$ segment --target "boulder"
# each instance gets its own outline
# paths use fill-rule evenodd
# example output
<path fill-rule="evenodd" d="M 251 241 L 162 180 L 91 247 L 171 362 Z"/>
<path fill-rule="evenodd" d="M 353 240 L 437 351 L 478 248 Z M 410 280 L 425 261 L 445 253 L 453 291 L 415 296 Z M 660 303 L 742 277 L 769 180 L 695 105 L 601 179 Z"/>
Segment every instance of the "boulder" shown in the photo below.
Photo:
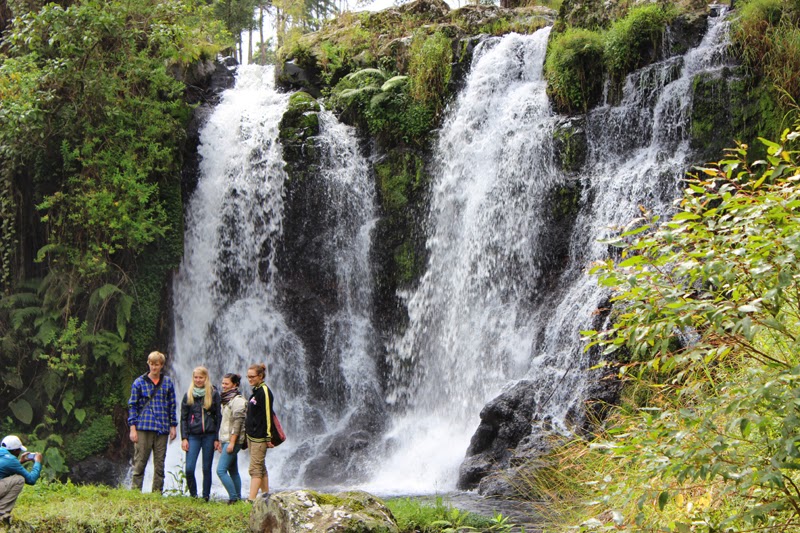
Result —
<path fill-rule="evenodd" d="M 521 380 L 486 405 L 480 413 L 481 422 L 470 442 L 467 452 L 467 458 L 460 468 L 458 483 L 458 488 L 464 490 L 474 489 L 480 480 L 493 469 L 508 468 L 513 449 L 531 432 L 531 423 L 536 406 L 536 385 L 533 381 Z"/>
<path fill-rule="evenodd" d="M 391 511 L 376 497 L 366 492 L 354 491 L 335 494 L 323 494 L 311 491 L 280 492 L 257 499 L 250 514 L 248 531 L 255 533 L 306 533 L 323 531 L 327 533 L 397 533 L 398 529 Z"/>
<path fill-rule="evenodd" d="M 128 461 L 122 462 L 102 457 L 90 457 L 73 465 L 70 470 L 69 479 L 77 485 L 92 484 L 106 485 L 112 487 L 118 487 L 124 479 L 129 467 Z"/>

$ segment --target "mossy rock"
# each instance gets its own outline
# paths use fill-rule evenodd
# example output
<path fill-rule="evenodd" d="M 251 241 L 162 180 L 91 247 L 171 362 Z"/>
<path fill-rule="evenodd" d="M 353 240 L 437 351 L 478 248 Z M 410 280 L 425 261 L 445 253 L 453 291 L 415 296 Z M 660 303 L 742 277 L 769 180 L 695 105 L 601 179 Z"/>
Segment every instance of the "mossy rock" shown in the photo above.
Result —
<path fill-rule="evenodd" d="M 249 518 L 249 532 L 298 533 L 312 531 L 323 531 L 331 533 L 399 533 L 398 527 L 391 512 L 379 498 L 365 492 L 357 491 L 345 492 L 331 495 L 304 490 L 291 492 L 279 492 L 257 500 L 254 504 Z"/>
<path fill-rule="evenodd" d="M 303 91 L 294 94 L 290 97 L 289 104 L 279 124 L 279 138 L 283 147 L 283 154 L 287 169 L 293 177 L 307 177 L 313 173 L 311 168 L 306 166 L 307 160 L 316 160 L 316 147 L 313 138 L 318 135 L 320 131 L 319 118 L 320 106 L 314 97 Z"/>
<path fill-rule="evenodd" d="M 603 38 L 600 33 L 583 29 L 572 29 L 551 39 L 546 59 L 544 72 L 548 83 L 547 92 L 556 110 L 566 114 L 585 112 L 601 102 L 603 93 L 603 67 L 604 49 Z"/>
<path fill-rule="evenodd" d="M 588 150 L 586 133 L 583 120 L 575 119 L 569 119 L 556 125 L 553 132 L 553 148 L 556 161 L 563 170 L 569 172 L 576 172 L 580 170 L 585 162 Z"/>

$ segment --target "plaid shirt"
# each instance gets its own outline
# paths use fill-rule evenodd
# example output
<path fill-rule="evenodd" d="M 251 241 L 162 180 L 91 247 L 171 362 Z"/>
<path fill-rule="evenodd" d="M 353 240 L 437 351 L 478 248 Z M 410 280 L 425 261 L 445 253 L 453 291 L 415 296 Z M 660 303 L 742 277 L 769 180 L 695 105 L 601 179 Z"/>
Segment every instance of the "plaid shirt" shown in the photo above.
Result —
<path fill-rule="evenodd" d="M 161 435 L 169 434 L 170 427 L 177 427 L 175 386 L 170 378 L 162 374 L 163 382 L 157 388 L 146 373 L 136 379 L 132 385 L 131 394 L 128 404 L 129 409 L 128 426 L 136 426 L 137 431 L 153 431 Z M 155 390 L 155 397 L 147 404 L 148 400 Z"/>

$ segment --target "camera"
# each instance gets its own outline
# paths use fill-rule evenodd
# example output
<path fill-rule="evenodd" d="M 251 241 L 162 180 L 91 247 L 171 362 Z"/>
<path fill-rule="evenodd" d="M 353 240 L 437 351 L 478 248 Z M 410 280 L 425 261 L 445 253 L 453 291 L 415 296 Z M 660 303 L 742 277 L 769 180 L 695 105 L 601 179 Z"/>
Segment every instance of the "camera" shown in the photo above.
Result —
<path fill-rule="evenodd" d="M 25 460 L 27 460 L 31 461 L 35 460 L 36 454 L 33 452 L 27 452 L 24 456 Z"/>

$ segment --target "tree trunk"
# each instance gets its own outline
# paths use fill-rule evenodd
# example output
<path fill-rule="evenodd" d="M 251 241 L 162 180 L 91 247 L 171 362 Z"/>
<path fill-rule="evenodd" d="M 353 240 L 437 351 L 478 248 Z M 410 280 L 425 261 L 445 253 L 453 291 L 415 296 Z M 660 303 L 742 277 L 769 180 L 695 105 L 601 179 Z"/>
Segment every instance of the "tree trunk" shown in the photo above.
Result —
<path fill-rule="evenodd" d="M 248 34 L 249 38 L 248 45 L 248 55 L 247 53 L 248 60 L 248 64 L 252 63 L 253 51 L 253 31 L 252 26 L 249 30 Z"/>

